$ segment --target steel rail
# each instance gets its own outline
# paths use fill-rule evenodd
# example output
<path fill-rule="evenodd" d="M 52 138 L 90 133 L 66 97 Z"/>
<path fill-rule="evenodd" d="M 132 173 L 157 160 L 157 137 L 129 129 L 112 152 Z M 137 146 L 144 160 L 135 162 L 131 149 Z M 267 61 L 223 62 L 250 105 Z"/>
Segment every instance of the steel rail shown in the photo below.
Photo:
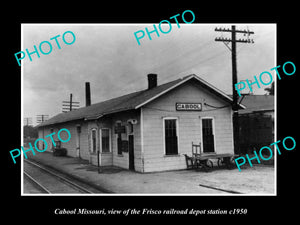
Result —
<path fill-rule="evenodd" d="M 33 165 L 41 170 L 42 170 L 53 176 L 57 178 L 63 182 L 74 188 L 74 187 L 80 191 L 84 193 L 87 193 L 92 194 L 93 192 L 75 183 L 69 179 L 66 178 L 50 170 L 49 170 L 43 166 L 34 162 L 24 159 L 24 161 L 32 165 Z"/>
<path fill-rule="evenodd" d="M 28 172 L 23 171 L 24 175 L 33 183 L 35 184 L 33 185 L 37 185 L 39 189 L 40 189 L 44 192 L 48 194 L 51 194 L 51 192 L 41 184 L 37 181 L 31 176 L 27 173 Z"/>

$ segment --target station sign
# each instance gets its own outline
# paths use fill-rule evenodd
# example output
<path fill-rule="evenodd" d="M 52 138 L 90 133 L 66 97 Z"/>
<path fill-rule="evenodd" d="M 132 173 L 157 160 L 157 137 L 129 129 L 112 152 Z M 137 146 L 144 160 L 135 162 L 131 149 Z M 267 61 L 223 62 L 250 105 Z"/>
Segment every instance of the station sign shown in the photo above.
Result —
<path fill-rule="evenodd" d="M 176 103 L 176 111 L 202 111 L 202 104 L 200 103 Z"/>
<path fill-rule="evenodd" d="M 114 128 L 115 134 L 124 133 L 126 133 L 126 129 L 125 126 L 115 126 Z"/>

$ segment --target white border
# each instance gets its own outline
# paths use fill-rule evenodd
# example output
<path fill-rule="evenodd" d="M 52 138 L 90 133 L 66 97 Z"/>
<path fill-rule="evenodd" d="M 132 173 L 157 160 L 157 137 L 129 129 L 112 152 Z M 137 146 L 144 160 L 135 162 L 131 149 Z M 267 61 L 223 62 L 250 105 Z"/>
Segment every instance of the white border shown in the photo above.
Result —
<path fill-rule="evenodd" d="M 274 142 L 276 142 L 277 138 L 277 81 L 278 77 L 276 75 L 275 84 L 274 101 Z M 274 163 L 274 171 L 275 169 L 274 176 L 274 184 L 275 190 L 274 190 L 276 197 L 277 195 L 277 151 L 273 151 L 275 152 Z M 278 65 L 277 62 L 277 23 L 273 24 L 274 26 L 275 24 L 275 35 L 274 39 L 275 43 L 274 44 L 275 48 L 274 49 L 274 56 L 275 60 L 274 65 L 275 63 L 274 67 Z"/>
<path fill-rule="evenodd" d="M 24 122 L 24 116 L 23 99 L 23 95 L 24 87 L 23 89 L 24 83 L 24 75 L 23 77 L 24 69 L 24 64 L 22 60 L 21 61 L 21 146 L 24 146 L 24 128 L 23 130 Z M 22 153 L 21 156 L 21 196 L 25 195 L 24 192 L 24 173 L 23 167 L 24 169 L 24 163 L 23 161 L 24 157 Z M 21 23 L 21 49 L 25 49 L 24 48 L 23 42 L 24 44 L 23 37 L 23 26 Z"/>

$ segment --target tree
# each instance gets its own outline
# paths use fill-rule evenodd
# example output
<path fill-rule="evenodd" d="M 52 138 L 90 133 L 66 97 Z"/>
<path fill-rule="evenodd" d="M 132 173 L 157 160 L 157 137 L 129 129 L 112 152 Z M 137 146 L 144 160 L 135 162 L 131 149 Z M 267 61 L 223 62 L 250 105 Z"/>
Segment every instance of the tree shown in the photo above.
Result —
<path fill-rule="evenodd" d="M 263 89 L 268 92 L 266 93 L 269 95 L 274 95 L 274 80 L 271 85 L 272 86 L 267 88 Z"/>
<path fill-rule="evenodd" d="M 31 127 L 33 126 L 26 125 L 23 127 L 24 131 L 24 137 L 26 137 L 37 138 L 38 136 L 38 132 L 37 128 Z"/>

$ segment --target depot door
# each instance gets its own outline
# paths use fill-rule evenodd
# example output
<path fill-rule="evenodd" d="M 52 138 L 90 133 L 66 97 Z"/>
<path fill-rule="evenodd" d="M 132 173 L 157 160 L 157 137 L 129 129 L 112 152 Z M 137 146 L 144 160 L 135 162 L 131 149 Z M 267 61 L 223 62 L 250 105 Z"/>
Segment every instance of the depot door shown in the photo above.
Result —
<path fill-rule="evenodd" d="M 129 162 L 129 169 L 131 170 L 135 170 L 134 163 L 134 136 L 132 135 L 128 135 L 128 146 Z"/>
<path fill-rule="evenodd" d="M 213 152 L 215 151 L 214 144 L 214 133 L 213 122 L 213 118 L 203 118 L 201 119 L 202 135 L 202 140 L 203 152 L 207 153 L 208 152 Z"/>
<path fill-rule="evenodd" d="M 82 126 L 78 125 L 76 127 L 77 132 L 76 139 L 76 156 L 79 158 L 81 158 L 80 151 L 80 139 L 81 127 Z"/>

